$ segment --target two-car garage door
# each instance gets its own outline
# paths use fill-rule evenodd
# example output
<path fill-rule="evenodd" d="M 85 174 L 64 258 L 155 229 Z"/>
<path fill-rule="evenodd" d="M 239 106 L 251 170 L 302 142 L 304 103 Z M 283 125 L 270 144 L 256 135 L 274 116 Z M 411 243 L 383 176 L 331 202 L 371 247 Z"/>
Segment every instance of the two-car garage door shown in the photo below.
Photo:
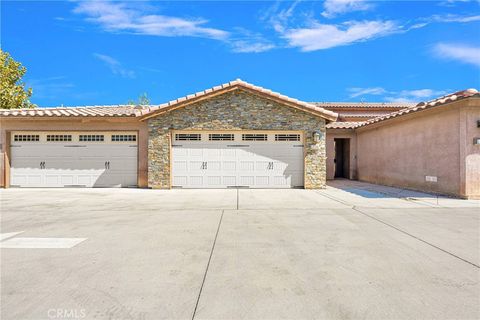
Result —
<path fill-rule="evenodd" d="M 172 187 L 195 188 L 217 188 L 238 187 L 261 188 L 283 188 L 302 187 L 304 183 L 304 158 L 303 137 L 301 133 L 283 132 L 278 133 L 262 132 L 243 132 L 174 132 L 172 139 Z"/>
<path fill-rule="evenodd" d="M 10 185 L 20 187 L 125 187 L 137 185 L 137 132 L 70 132 L 11 132 L 11 154 Z"/>

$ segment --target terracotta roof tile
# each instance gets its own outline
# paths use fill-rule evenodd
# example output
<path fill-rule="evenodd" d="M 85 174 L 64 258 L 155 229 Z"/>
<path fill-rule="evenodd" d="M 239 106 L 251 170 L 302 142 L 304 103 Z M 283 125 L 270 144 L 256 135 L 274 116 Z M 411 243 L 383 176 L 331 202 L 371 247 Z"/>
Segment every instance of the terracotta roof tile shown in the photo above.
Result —
<path fill-rule="evenodd" d="M 417 104 L 415 103 L 397 103 L 381 102 L 377 103 L 367 102 L 310 102 L 313 104 L 320 107 L 327 109 L 342 109 L 346 108 L 361 109 L 402 109 L 414 106 Z"/>
<path fill-rule="evenodd" d="M 326 127 L 328 129 L 353 129 L 359 124 L 363 122 L 340 122 L 336 121 L 338 122 L 332 122 L 327 124 Z"/>
<path fill-rule="evenodd" d="M 98 106 L 76 107 L 45 108 L 25 109 L 0 109 L 0 117 L 86 117 L 84 116 L 93 117 L 133 117 L 141 115 L 141 111 L 130 105 L 117 105 L 113 106 Z"/>

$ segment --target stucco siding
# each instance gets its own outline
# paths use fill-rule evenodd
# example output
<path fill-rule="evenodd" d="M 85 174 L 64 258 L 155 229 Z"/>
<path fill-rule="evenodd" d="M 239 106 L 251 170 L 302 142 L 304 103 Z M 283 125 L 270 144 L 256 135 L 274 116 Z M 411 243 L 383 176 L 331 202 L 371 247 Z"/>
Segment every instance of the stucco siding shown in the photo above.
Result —
<path fill-rule="evenodd" d="M 357 130 L 358 179 L 363 181 L 453 195 L 461 195 L 461 146 L 460 125 L 460 111 L 452 105 L 440 107 L 434 110 L 403 117 L 390 122 Z M 437 182 L 426 181 L 426 176 L 437 177 Z"/>
<path fill-rule="evenodd" d="M 476 99 L 471 101 L 469 106 L 463 110 L 465 129 L 465 150 L 464 154 L 465 178 L 465 190 L 464 195 L 469 198 L 480 199 L 480 145 L 474 145 L 473 140 L 476 138 L 480 138 L 480 128 L 477 127 L 477 121 L 480 121 L 480 99 Z"/>
<path fill-rule="evenodd" d="M 149 187 L 156 188 L 171 188 L 170 163 L 170 136 L 172 130 L 288 130 L 303 131 L 305 139 L 305 188 L 322 188 L 326 186 L 325 120 L 319 117 L 241 90 L 236 90 L 180 108 L 147 120 L 149 139 L 148 155 Z M 313 133 L 317 131 L 321 131 L 321 139 L 317 142 L 313 140 Z"/>

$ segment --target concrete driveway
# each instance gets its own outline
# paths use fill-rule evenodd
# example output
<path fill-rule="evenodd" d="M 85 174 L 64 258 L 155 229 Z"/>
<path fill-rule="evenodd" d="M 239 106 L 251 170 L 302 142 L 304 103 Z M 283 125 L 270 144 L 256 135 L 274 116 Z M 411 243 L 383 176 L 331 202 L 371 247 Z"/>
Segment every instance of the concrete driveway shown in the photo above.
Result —
<path fill-rule="evenodd" d="M 166 191 L 131 189 L 10 189 L 0 191 L 1 201 L 1 319 L 329 319 L 480 319 L 480 202 L 437 197 L 425 194 L 349 181 L 333 181 L 326 190 L 176 190 Z"/>

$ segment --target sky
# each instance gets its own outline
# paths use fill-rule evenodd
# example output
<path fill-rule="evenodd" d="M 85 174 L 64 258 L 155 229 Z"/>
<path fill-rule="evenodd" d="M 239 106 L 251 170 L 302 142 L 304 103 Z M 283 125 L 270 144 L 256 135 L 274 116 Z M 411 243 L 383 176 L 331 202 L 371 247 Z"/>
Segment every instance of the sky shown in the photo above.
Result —
<path fill-rule="evenodd" d="M 480 88 L 480 0 L 468 1 L 441 0 L 437 1 L 405 1 L 328 0 L 324 1 L 176 1 L 172 2 L 158 1 L 1 1 L 1 47 L 28 68 L 24 81 L 34 91 L 31 101 L 42 107 L 124 104 L 146 92 L 152 104 L 159 104 L 239 78 L 243 80 L 304 101 L 336 101 L 415 102 L 424 101 L 449 93 L 469 88 Z"/>

